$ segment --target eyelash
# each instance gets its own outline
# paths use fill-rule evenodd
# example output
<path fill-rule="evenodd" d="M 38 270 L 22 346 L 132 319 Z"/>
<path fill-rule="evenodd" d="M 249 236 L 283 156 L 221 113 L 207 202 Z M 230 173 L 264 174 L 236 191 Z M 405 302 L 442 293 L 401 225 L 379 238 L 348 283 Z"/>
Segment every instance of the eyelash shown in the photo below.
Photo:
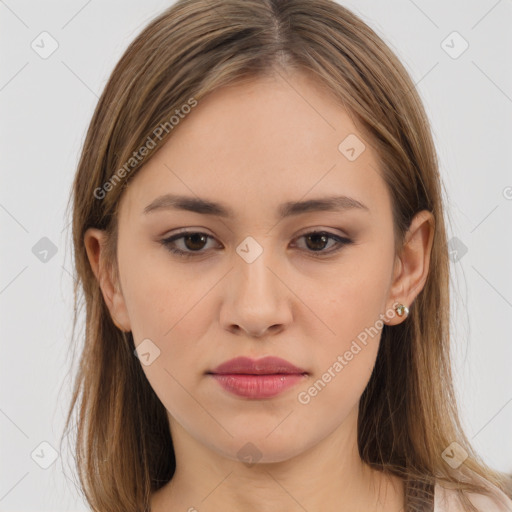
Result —
<path fill-rule="evenodd" d="M 200 250 L 196 251 L 185 251 L 172 247 L 175 241 L 190 235 L 204 235 L 209 239 L 213 239 L 213 237 L 203 232 L 191 231 L 186 231 L 161 240 L 162 245 L 172 253 L 180 257 L 187 258 L 199 256 L 207 251 Z M 308 251 L 312 256 L 320 258 L 328 256 L 341 250 L 345 246 L 353 243 L 353 240 L 325 231 L 310 231 L 298 237 L 299 239 L 309 235 L 324 235 L 328 238 L 337 242 L 338 247 L 327 251 L 323 250 L 315 251 Z"/>

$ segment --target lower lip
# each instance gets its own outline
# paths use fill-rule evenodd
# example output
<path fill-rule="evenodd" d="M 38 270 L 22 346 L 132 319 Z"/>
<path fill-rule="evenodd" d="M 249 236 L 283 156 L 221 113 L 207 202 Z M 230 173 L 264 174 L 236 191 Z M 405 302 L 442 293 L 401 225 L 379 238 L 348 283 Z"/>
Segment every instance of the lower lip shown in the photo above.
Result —
<path fill-rule="evenodd" d="M 299 382 L 303 380 L 305 376 L 302 374 L 282 374 L 260 375 L 238 374 L 211 374 L 212 377 L 226 390 L 238 396 L 249 398 L 257 399 L 274 397 L 288 389 L 294 386 Z"/>

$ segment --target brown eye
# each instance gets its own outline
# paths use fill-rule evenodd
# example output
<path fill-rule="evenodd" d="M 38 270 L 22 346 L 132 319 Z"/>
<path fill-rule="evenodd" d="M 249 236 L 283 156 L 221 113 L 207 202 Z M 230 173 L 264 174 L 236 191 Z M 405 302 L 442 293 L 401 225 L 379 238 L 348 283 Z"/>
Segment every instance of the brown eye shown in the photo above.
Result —
<path fill-rule="evenodd" d="M 198 255 L 207 252 L 203 250 L 209 239 L 214 239 L 205 233 L 188 231 L 178 234 L 162 240 L 161 243 L 171 252 L 180 256 L 184 256 L 185 257 Z M 182 248 L 177 248 L 175 243 L 179 240 L 183 240 Z"/>
<path fill-rule="evenodd" d="M 305 236 L 306 244 L 311 250 L 318 251 L 324 249 L 329 240 L 330 237 L 324 234 L 320 233 L 313 233 Z"/>
<path fill-rule="evenodd" d="M 343 246 L 351 244 L 353 241 L 345 237 L 341 237 L 328 232 L 320 231 L 314 231 L 316 232 L 307 233 L 298 238 L 300 239 L 304 238 L 307 252 L 313 253 L 314 256 L 319 256 L 328 255 L 341 249 Z M 330 250 L 325 250 L 330 240 L 335 242 L 329 247 L 336 247 Z"/>
<path fill-rule="evenodd" d="M 201 233 L 192 233 L 194 234 L 185 235 L 183 238 L 186 248 L 195 251 L 202 249 L 206 243 L 208 236 Z"/>

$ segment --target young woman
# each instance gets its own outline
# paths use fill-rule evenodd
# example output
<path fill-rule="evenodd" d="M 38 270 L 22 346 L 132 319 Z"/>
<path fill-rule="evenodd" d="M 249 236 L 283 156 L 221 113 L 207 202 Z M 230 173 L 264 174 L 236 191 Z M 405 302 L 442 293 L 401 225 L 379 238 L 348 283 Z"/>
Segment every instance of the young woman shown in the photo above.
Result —
<path fill-rule="evenodd" d="M 180 0 L 147 26 L 126 51 L 111 75 L 91 121 L 73 187 L 73 236 L 77 274 L 75 299 L 86 306 L 86 333 L 68 421 L 77 412 L 76 462 L 86 499 L 94 511 L 319 511 L 512 511 L 503 476 L 487 467 L 473 450 L 460 425 L 451 378 L 449 351 L 449 265 L 440 176 L 429 124 L 415 87 L 401 63 L 374 31 L 344 7 L 328 0 Z"/>

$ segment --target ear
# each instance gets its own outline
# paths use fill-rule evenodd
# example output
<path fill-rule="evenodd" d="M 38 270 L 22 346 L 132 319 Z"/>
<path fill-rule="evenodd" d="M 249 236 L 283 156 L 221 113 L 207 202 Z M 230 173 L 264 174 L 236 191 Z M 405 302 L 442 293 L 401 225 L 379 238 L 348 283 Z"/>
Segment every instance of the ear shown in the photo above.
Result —
<path fill-rule="evenodd" d="M 110 313 L 113 323 L 121 330 L 127 332 L 131 330 L 131 327 L 124 298 L 119 283 L 115 280 L 114 273 L 111 268 L 107 263 L 105 250 L 107 235 L 105 231 L 95 228 L 90 228 L 85 232 L 84 239 L 84 243 L 89 261 L 92 269 L 98 281 L 105 301 Z"/>
<path fill-rule="evenodd" d="M 388 307 L 397 313 L 393 306 L 396 302 L 403 304 L 409 308 L 424 286 L 427 278 L 430 265 L 430 255 L 433 242 L 435 226 L 435 220 L 431 212 L 424 209 L 415 215 L 405 236 L 401 252 L 395 259 L 394 276 L 390 291 L 390 297 L 391 303 Z M 385 323 L 389 325 L 395 325 L 400 323 L 407 317 L 395 315 Z"/>

